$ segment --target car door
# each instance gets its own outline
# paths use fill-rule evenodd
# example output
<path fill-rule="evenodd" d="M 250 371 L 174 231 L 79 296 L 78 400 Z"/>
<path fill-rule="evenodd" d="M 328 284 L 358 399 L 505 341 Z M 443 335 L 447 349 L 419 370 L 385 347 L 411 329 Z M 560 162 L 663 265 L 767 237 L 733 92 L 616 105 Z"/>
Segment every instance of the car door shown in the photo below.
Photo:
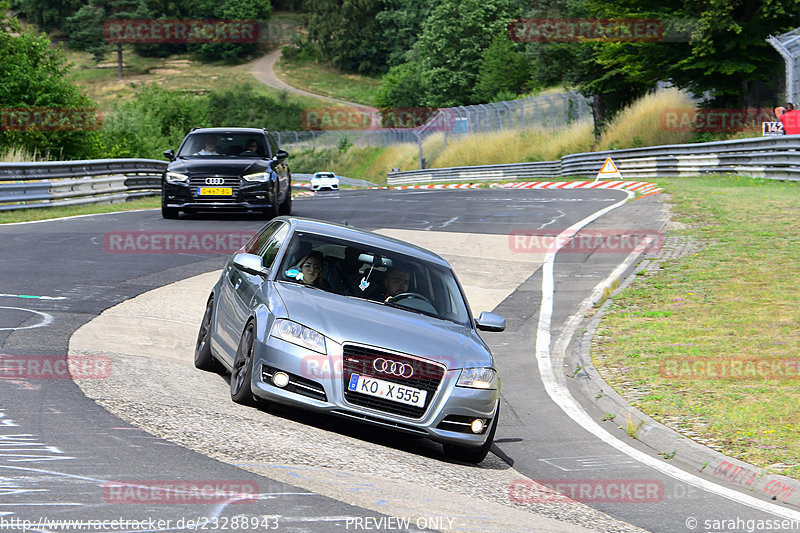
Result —
<path fill-rule="evenodd" d="M 232 362 L 244 324 L 241 318 L 242 311 L 241 306 L 242 292 L 249 290 L 246 285 L 254 282 L 253 277 L 234 267 L 231 258 L 225 266 L 216 300 L 216 326 L 212 334 L 212 342 L 220 348 L 221 355 Z M 265 249 L 276 232 L 285 224 L 277 220 L 267 225 L 258 232 L 245 247 L 243 251 L 247 253 L 258 254 L 260 250 Z"/>
<path fill-rule="evenodd" d="M 262 302 L 261 294 L 261 288 L 266 279 L 262 276 L 250 274 L 232 266 L 231 281 L 231 315 L 233 328 L 231 332 L 235 334 L 236 344 L 247 322 L 252 315 L 252 311 Z M 268 269 L 272 267 L 276 256 L 289 231 L 289 225 L 285 223 L 278 223 L 278 226 L 268 239 L 259 250 L 257 254 L 262 257 L 262 266 Z"/>

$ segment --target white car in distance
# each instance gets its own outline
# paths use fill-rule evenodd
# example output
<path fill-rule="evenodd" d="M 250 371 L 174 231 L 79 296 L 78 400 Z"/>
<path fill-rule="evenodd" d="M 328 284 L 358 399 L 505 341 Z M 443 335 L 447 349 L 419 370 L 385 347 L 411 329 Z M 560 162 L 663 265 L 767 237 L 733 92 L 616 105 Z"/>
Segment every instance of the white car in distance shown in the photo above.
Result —
<path fill-rule="evenodd" d="M 324 172 L 317 172 L 313 174 L 310 181 L 312 190 L 315 191 L 326 190 L 333 190 L 335 191 L 339 189 L 339 177 L 332 172 Z"/>

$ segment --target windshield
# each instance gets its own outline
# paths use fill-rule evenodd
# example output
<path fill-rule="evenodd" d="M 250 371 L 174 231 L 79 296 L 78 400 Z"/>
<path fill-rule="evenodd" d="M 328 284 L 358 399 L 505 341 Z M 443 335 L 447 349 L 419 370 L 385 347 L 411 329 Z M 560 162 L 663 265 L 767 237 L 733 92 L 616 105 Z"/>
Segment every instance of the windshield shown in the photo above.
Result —
<path fill-rule="evenodd" d="M 230 157 L 261 158 L 266 157 L 266 149 L 263 135 L 242 133 L 229 134 L 225 133 L 197 133 L 189 136 L 178 153 L 177 157 Z"/>
<path fill-rule="evenodd" d="M 466 303 L 452 271 L 448 268 L 413 257 L 361 244 L 315 234 L 297 232 L 290 244 L 278 272 L 277 280 L 299 284 L 348 297 L 365 299 L 377 303 L 469 326 L 469 316 Z"/>

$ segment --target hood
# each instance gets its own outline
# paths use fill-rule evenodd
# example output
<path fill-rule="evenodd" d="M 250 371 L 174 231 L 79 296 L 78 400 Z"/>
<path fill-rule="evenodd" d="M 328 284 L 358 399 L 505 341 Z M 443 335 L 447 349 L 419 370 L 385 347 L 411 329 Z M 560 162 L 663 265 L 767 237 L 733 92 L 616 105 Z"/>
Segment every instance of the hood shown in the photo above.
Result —
<path fill-rule="evenodd" d="M 470 367 L 485 367 L 494 366 L 490 352 L 472 328 L 384 305 L 380 303 L 339 295 L 301 286 L 293 283 L 273 282 L 272 287 L 282 298 L 289 319 L 316 330 L 338 343 L 350 342 L 363 344 L 427 358 L 445 364 L 448 369 Z"/>
<path fill-rule="evenodd" d="M 201 158 L 178 159 L 169 166 L 169 171 L 184 173 L 190 176 L 200 175 L 205 176 L 231 176 L 236 175 L 238 176 L 261 172 L 266 172 L 270 171 L 268 160 L 258 159 L 228 157 L 230 158 L 211 158 L 205 157 Z"/>

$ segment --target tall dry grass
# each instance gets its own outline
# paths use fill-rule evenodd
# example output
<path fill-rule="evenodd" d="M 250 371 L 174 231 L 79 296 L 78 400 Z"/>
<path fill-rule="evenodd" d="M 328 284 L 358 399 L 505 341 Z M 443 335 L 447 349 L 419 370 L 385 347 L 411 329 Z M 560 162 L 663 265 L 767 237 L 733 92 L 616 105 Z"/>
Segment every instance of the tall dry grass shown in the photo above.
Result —
<path fill-rule="evenodd" d="M 648 94 L 625 108 L 607 125 L 595 146 L 595 150 L 603 150 L 686 143 L 690 141 L 695 134 L 691 131 L 679 131 L 674 128 L 668 128 L 664 121 L 664 114 L 666 110 L 679 111 L 689 111 L 695 108 L 689 96 L 675 88 L 670 88 Z"/>
<path fill-rule="evenodd" d="M 44 161 L 48 159 L 35 151 L 31 152 L 24 148 L 14 146 L 0 152 L 0 162 L 23 162 Z"/>

